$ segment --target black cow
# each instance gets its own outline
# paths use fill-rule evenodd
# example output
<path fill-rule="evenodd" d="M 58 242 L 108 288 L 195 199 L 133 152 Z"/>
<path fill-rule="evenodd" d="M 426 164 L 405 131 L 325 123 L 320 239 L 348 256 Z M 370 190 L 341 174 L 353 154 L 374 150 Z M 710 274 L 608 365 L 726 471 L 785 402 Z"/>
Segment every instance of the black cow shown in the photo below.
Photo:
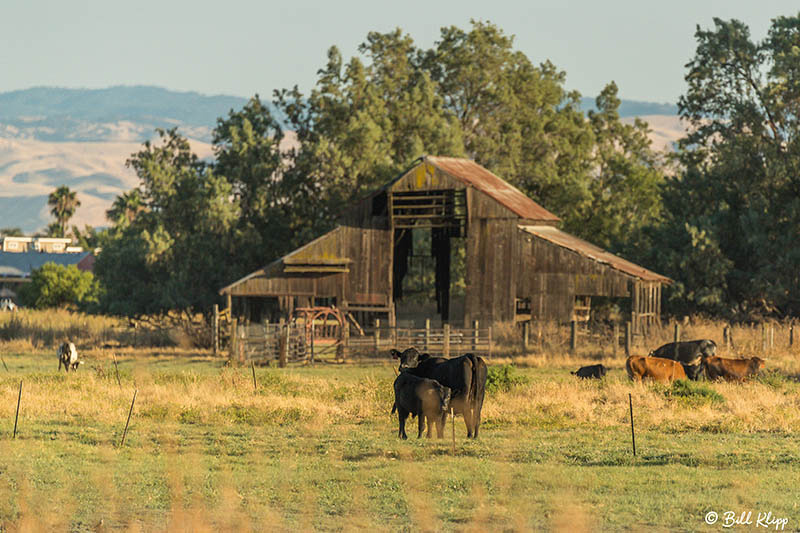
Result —
<path fill-rule="evenodd" d="M 582 379 L 592 378 L 599 379 L 604 377 L 607 373 L 607 369 L 601 364 L 596 364 L 594 365 L 584 366 L 574 372 L 571 372 L 572 375 L 575 375 Z"/>
<path fill-rule="evenodd" d="M 687 377 L 693 380 L 698 380 L 703 370 L 702 362 L 702 358 L 715 356 L 716 352 L 716 345 L 714 341 L 709 339 L 701 339 L 699 340 L 677 342 L 678 349 L 677 358 L 675 352 L 676 342 L 668 343 L 650 352 L 649 356 L 675 360 L 681 363 L 684 368 Z"/>
<path fill-rule="evenodd" d="M 433 379 L 452 390 L 451 405 L 454 413 L 462 414 L 467 428 L 467 437 L 477 438 L 481 419 L 481 411 L 484 398 L 488 371 L 485 361 L 480 357 L 473 354 L 468 354 L 455 358 L 449 359 L 441 357 L 433 357 L 428 354 L 420 354 L 418 350 L 412 347 L 400 352 L 394 349 L 390 350 L 392 357 L 400 360 L 399 370 L 421 377 Z"/>
<path fill-rule="evenodd" d="M 426 419 L 427 419 L 427 437 L 430 438 L 432 425 L 436 424 L 438 437 L 442 439 L 449 405 L 451 397 L 451 390 L 434 380 L 415 376 L 407 372 L 401 372 L 394 382 L 395 400 L 392 413 L 397 409 L 399 422 L 398 436 L 406 440 L 405 422 L 409 414 L 418 417 L 418 438 L 421 437 Z"/>

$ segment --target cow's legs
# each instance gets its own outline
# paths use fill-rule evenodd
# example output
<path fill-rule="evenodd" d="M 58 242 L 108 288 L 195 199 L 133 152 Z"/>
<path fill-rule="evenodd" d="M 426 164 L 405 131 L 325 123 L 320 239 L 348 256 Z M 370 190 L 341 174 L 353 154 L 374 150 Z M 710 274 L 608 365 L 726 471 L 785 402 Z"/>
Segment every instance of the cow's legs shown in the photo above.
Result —
<path fill-rule="evenodd" d="M 421 410 L 418 414 L 418 438 L 422 438 L 421 437 L 425 427 L 425 420 L 426 416 L 425 415 Z"/>
<path fill-rule="evenodd" d="M 448 415 L 447 411 L 443 411 L 442 415 L 436 419 L 437 433 L 437 437 L 440 439 L 444 437 L 444 431 L 446 424 Z"/>
<path fill-rule="evenodd" d="M 474 438 L 478 438 L 478 432 L 481 420 L 481 412 L 482 408 L 483 398 L 476 398 L 473 414 Z"/>
<path fill-rule="evenodd" d="M 403 439 L 408 439 L 405 431 L 405 423 L 408 416 L 408 411 L 400 407 L 397 408 L 399 424 L 398 436 Z"/>

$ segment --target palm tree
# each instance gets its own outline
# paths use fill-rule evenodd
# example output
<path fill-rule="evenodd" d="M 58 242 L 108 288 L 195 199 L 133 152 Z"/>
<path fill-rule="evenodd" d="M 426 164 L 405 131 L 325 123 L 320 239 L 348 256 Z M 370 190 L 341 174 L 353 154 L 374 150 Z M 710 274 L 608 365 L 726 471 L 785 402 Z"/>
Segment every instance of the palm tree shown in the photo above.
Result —
<path fill-rule="evenodd" d="M 116 225 L 122 227 L 127 227 L 145 207 L 139 189 L 132 189 L 132 190 L 117 197 L 114 201 L 111 208 L 106 211 L 106 217 Z"/>
<path fill-rule="evenodd" d="M 51 208 L 51 214 L 56 218 L 56 222 L 60 231 L 61 236 L 65 236 L 68 221 L 74 214 L 76 210 L 81 204 L 76 196 L 76 192 L 70 190 L 68 186 L 62 185 L 49 195 L 48 204 Z M 51 225 L 54 231 L 55 226 Z"/>

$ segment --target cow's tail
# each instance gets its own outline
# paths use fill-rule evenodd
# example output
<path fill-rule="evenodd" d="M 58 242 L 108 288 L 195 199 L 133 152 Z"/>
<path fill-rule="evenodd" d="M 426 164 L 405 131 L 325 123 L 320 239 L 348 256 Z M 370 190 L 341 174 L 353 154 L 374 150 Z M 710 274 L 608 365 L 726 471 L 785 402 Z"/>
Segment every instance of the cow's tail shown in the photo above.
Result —
<path fill-rule="evenodd" d="M 631 358 L 629 357 L 626 361 L 626 369 L 628 376 L 630 380 L 634 380 L 634 376 L 633 371 L 631 365 Z"/>
<path fill-rule="evenodd" d="M 468 395 L 468 407 L 472 412 L 472 418 L 474 425 L 474 432 L 473 436 L 477 438 L 480 421 L 483 400 L 485 395 L 485 385 L 487 378 L 487 368 L 485 362 L 479 357 L 472 354 L 468 354 L 472 365 L 472 381 Z"/>
<path fill-rule="evenodd" d="M 396 412 L 397 406 L 394 402 L 391 410 L 391 414 L 394 414 Z"/>

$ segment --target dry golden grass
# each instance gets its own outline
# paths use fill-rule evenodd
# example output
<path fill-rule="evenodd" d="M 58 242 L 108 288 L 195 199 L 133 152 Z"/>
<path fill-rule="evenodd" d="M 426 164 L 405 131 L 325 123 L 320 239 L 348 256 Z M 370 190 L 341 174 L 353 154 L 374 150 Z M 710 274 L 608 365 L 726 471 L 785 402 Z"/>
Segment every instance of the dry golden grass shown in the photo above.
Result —
<path fill-rule="evenodd" d="M 242 531 L 375 530 L 465 531 L 550 529 L 556 531 L 700 528 L 694 481 L 725 478 L 713 487 L 714 501 L 752 507 L 766 498 L 786 507 L 786 488 L 771 480 L 773 469 L 794 476 L 792 438 L 800 429 L 800 392 L 797 345 L 789 349 L 785 329 L 776 329 L 775 345 L 767 356 L 767 375 L 743 384 L 695 383 L 688 396 L 662 385 L 630 383 L 623 369 L 624 356 L 600 345 L 586 346 L 576 354 L 523 352 L 489 360 L 492 367 L 513 363 L 525 382 L 487 395 L 480 441 L 466 442 L 462 421 L 457 422 L 457 454 L 452 457 L 449 422 L 445 441 L 396 440 L 396 419 L 390 416 L 394 363 L 257 370 L 258 388 L 254 391 L 250 369 L 227 366 L 201 352 L 182 350 L 87 349 L 81 352 L 86 362 L 77 373 L 57 374 L 55 354 L 48 349 L 17 354 L 0 347 L 12 369 L 0 375 L 0 530 Z M 723 355 L 760 355 L 761 329 L 733 328 L 736 350 L 721 346 L 721 324 L 698 321 L 681 325 L 688 338 L 708 337 L 716 340 Z M 656 483 L 691 521 L 681 522 L 674 515 L 644 520 L 640 506 L 657 513 L 666 503 L 647 491 Z M 612 370 L 604 381 L 580 381 L 567 373 L 586 363 L 604 362 Z M 637 448 L 641 431 L 644 458 L 633 460 L 629 453 L 628 394 L 636 412 Z M 20 437 L 14 442 L 10 436 L 20 379 L 24 380 Z M 138 391 L 128 442 L 118 447 L 134 388 Z M 638 348 L 640 353 L 670 340 L 670 328 Z M 117 384 L 112 356 L 118 357 L 122 387 Z"/>

